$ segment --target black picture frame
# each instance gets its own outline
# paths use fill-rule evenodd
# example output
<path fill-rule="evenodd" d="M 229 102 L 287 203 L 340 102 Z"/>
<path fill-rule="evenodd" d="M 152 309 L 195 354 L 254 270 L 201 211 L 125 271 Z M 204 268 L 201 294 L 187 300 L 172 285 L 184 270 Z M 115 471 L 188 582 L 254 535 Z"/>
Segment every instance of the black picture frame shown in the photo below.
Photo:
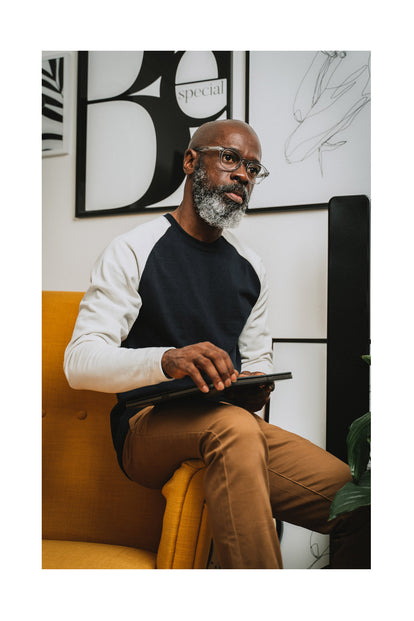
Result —
<path fill-rule="evenodd" d="M 190 129 L 218 118 L 232 118 L 232 51 L 212 51 L 217 64 L 218 74 L 217 78 L 199 79 L 195 75 L 191 82 L 177 83 L 176 78 L 177 67 L 185 52 L 153 51 L 143 53 L 143 59 L 136 76 L 129 88 L 116 95 L 92 100 L 88 100 L 88 87 L 91 76 L 88 70 L 88 51 L 79 51 L 78 57 L 77 134 L 76 181 L 76 200 L 75 215 L 79 218 L 128 214 L 150 211 L 166 211 L 174 209 L 177 205 L 156 205 L 172 196 L 183 182 L 182 159 L 190 138 Z M 125 204 L 110 206 L 103 209 L 89 209 L 86 200 L 91 183 L 87 170 L 88 136 L 88 110 L 90 106 L 119 101 L 133 102 L 144 108 L 154 124 L 156 140 L 156 155 L 155 164 L 149 186 L 142 196 Z M 189 85 L 196 96 L 215 94 L 225 80 L 225 105 L 220 107 L 217 111 L 202 118 L 185 114 L 177 101 L 180 95 L 187 97 Z M 159 80 L 160 95 L 156 97 L 147 93 L 139 94 Z M 182 87 L 181 91 L 177 91 L 177 87 Z"/>

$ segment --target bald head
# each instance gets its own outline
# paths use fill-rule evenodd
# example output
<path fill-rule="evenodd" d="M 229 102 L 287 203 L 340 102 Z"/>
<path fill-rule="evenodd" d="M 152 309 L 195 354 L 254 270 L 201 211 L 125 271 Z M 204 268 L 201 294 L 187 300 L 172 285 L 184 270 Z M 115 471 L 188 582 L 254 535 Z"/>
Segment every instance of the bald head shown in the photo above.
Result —
<path fill-rule="evenodd" d="M 230 119 L 209 122 L 202 125 L 196 130 L 189 144 L 188 148 L 192 149 L 203 146 L 215 144 L 221 144 L 225 138 L 225 136 L 237 133 L 257 142 L 258 148 L 261 150 L 259 138 L 250 125 L 242 121 Z"/>
<path fill-rule="evenodd" d="M 249 178 L 248 162 L 261 162 L 261 146 L 257 135 L 249 125 L 242 121 L 229 119 L 209 122 L 202 125 L 195 132 L 184 155 L 183 168 L 186 178 L 183 200 L 178 210 L 180 220 L 194 223 L 189 228 L 201 235 L 199 227 L 211 240 L 211 232 L 214 232 L 213 239 L 217 239 L 217 232 L 221 233 L 223 228 L 236 225 L 246 210 L 254 185 L 254 179 Z M 242 159 L 244 166 L 239 165 L 234 168 L 222 165 L 217 149 L 211 150 L 205 147 L 223 147 L 237 153 Z M 205 239 L 202 235 L 199 239 Z"/>

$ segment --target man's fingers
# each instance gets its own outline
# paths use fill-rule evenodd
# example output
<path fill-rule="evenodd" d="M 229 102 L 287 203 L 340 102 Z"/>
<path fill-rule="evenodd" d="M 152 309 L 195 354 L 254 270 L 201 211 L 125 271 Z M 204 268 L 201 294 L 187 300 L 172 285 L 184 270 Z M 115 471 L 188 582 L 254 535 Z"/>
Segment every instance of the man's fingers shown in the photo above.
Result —
<path fill-rule="evenodd" d="M 230 386 L 232 382 L 230 372 L 226 365 L 215 356 L 201 355 L 194 360 L 194 365 L 205 375 L 209 377 L 216 390 L 222 390 L 226 387 Z"/>
<path fill-rule="evenodd" d="M 275 389 L 275 385 L 273 381 L 272 383 L 263 384 L 259 385 L 259 389 L 261 390 L 265 390 L 270 393 L 271 392 Z"/>
<path fill-rule="evenodd" d="M 230 385 L 231 381 L 227 372 L 223 373 L 219 373 L 217 366 L 217 361 L 216 364 L 206 357 L 198 360 L 197 363 L 198 368 L 202 370 L 211 380 L 216 390 L 223 390 L 225 387 Z"/>
<path fill-rule="evenodd" d="M 200 390 L 201 391 L 205 393 L 209 392 L 209 389 L 204 378 L 203 378 L 201 374 L 196 366 L 192 365 L 192 367 L 188 370 L 188 374 Z"/>
<path fill-rule="evenodd" d="M 202 355 L 195 363 L 200 368 L 210 377 L 214 386 L 218 390 L 222 390 L 226 387 L 231 386 L 232 382 L 236 381 L 238 373 L 235 370 L 229 356 L 225 351 L 213 346 L 207 345 Z"/>
<path fill-rule="evenodd" d="M 227 352 L 215 346 L 208 342 L 191 345 L 181 348 L 167 350 L 164 354 L 162 360 L 162 366 L 165 373 L 172 378 L 178 379 L 187 375 L 191 377 L 198 388 L 204 392 L 208 392 L 208 387 L 201 373 L 208 376 L 216 389 L 221 390 L 230 386 L 233 382 L 237 380 L 238 373 L 234 368 L 233 364 Z"/>

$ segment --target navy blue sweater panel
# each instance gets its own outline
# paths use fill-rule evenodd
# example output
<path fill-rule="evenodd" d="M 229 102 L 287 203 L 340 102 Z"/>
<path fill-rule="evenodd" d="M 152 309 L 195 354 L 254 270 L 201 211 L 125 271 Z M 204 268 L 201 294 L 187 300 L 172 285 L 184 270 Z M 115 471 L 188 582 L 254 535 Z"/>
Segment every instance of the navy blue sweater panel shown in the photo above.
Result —
<path fill-rule="evenodd" d="M 138 316 L 122 346 L 130 348 L 161 347 L 182 347 L 207 340 L 228 352 L 236 369 L 240 370 L 240 354 L 238 346 L 239 337 L 260 294 L 260 280 L 253 266 L 223 236 L 212 243 L 201 242 L 186 233 L 169 213 L 167 217 L 171 225 L 151 250 L 141 277 L 138 290 L 143 303 Z M 148 396 L 171 388 L 171 381 L 140 388 L 117 395 L 121 403 L 128 399 Z M 119 438 L 115 442 L 119 458 L 127 428 L 123 423 L 115 434 Z M 183 385 L 192 384 L 190 377 L 174 381 Z M 128 418 L 135 412 L 124 411 L 121 418 Z M 116 425 L 113 419 L 113 433 Z"/>

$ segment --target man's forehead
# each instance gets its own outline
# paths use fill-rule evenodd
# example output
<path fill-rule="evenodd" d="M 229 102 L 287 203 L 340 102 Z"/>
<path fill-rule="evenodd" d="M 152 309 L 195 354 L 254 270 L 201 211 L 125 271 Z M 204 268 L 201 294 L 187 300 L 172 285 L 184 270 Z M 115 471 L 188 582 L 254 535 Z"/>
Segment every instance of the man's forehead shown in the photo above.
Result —
<path fill-rule="evenodd" d="M 230 120 L 228 121 L 219 121 L 205 124 L 199 128 L 190 143 L 192 147 L 200 146 L 217 145 L 231 147 L 244 152 L 248 151 L 249 155 L 254 158 L 260 159 L 261 155 L 261 147 L 259 139 L 253 129 L 247 123 Z"/>
<path fill-rule="evenodd" d="M 234 128 L 228 127 L 223 127 L 222 131 L 217 134 L 215 138 L 222 146 L 231 147 L 239 151 L 247 151 L 260 159 L 261 151 L 261 146 L 257 137 L 254 133 L 247 130 L 247 129 L 235 127 Z"/>

